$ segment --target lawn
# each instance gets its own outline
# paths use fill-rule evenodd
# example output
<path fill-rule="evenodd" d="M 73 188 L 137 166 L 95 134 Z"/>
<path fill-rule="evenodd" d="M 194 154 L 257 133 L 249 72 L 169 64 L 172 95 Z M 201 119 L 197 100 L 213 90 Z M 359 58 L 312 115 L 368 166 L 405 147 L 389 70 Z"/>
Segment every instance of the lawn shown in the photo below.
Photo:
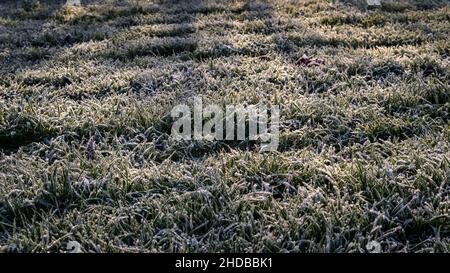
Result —
<path fill-rule="evenodd" d="M 303 0 L 259 1 L 178 1 L 172 0 L 136 1 L 87 1 L 80 6 L 66 6 L 63 1 L 6 1 L 0 2 L 0 252 L 68 252 L 73 245 L 86 252 L 450 252 L 450 56 L 450 6 L 448 1 L 382 1 L 382 6 L 368 6 L 362 1 Z M 192 105 L 192 99 L 200 95 L 207 104 L 229 105 L 242 104 L 277 105 L 281 107 L 278 151 L 261 152 L 258 141 L 177 141 L 171 138 L 171 109 L 178 104 Z"/>

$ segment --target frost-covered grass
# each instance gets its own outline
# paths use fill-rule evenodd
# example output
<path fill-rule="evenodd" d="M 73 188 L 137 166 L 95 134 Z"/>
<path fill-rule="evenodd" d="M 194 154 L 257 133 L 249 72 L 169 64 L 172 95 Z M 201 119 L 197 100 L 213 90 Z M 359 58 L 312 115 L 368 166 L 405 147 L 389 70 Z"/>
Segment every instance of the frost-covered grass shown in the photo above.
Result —
<path fill-rule="evenodd" d="M 359 1 L 201 1 L 115 1 L 92 1 L 87 5 L 70 7 L 29 0 L 0 2 L 0 251 L 43 252 L 64 252 L 69 241 L 77 241 L 85 252 L 364 252 L 369 241 L 380 242 L 383 252 L 448 252 L 450 248 L 449 184 L 450 96 L 449 88 L 450 8 L 446 1 L 386 1 L 378 8 L 367 7 Z M 222 104 L 253 103 L 278 104 L 282 107 L 279 152 L 259 153 L 257 144 L 250 142 L 175 142 L 169 138 L 171 125 L 170 110 L 175 105 L 200 95 L 208 102 Z M 305 66 L 299 59 L 305 55 L 322 61 L 316 66 Z"/>

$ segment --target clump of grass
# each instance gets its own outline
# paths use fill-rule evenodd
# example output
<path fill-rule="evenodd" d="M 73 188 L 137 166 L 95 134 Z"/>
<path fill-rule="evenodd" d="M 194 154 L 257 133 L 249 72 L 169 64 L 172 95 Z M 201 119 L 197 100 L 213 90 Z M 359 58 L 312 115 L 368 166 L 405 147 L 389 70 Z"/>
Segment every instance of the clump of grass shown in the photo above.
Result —
<path fill-rule="evenodd" d="M 41 1 L 30 0 L 26 0 L 18 3 L 19 8 L 15 10 L 17 15 L 21 17 L 25 17 L 25 18 L 41 20 L 41 19 L 45 20 L 51 17 L 51 13 L 48 8 L 48 6 L 43 3 L 41 3 Z"/>
<path fill-rule="evenodd" d="M 54 18 L 59 21 L 65 23 L 75 24 L 84 23 L 90 23 L 100 21 L 101 17 L 93 10 L 87 8 L 83 6 L 66 5 L 56 11 L 54 15 Z"/>
<path fill-rule="evenodd" d="M 18 56 L 26 61 L 34 62 L 39 61 L 43 59 L 48 58 L 50 55 L 49 50 L 45 48 L 39 47 L 30 47 L 26 48 L 19 53 L 18 52 Z"/>
<path fill-rule="evenodd" d="M 148 55 L 153 56 L 158 55 L 162 56 L 166 56 L 178 53 L 185 52 L 190 52 L 194 51 L 197 47 L 197 43 L 194 39 L 184 38 L 180 38 L 176 37 L 174 38 L 146 38 L 135 40 L 129 41 L 123 44 L 119 42 L 117 43 L 118 47 L 113 49 L 106 53 L 106 56 L 113 58 L 125 59 Z"/>
<path fill-rule="evenodd" d="M 413 7 L 412 5 L 406 2 L 396 2 L 391 1 L 387 2 L 382 2 L 381 5 L 381 10 L 388 12 L 397 12 L 395 13 L 403 12 L 409 9 L 412 9 Z"/>
<path fill-rule="evenodd" d="M 0 137 L 1 143 L 0 148 L 3 150 L 13 150 L 21 147 L 33 142 L 37 141 L 41 141 L 47 138 L 52 138 L 55 134 L 48 125 L 38 120 L 34 120 L 33 117 L 26 116 L 18 112 L 9 112 L 6 116 L 2 117 L 2 123 L 0 129 Z"/>

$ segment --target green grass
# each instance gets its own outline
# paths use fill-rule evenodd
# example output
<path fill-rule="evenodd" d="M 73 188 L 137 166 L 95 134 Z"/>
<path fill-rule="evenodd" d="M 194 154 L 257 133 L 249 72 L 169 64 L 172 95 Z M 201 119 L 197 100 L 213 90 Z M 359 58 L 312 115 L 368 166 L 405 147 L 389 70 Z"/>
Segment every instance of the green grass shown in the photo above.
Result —
<path fill-rule="evenodd" d="M 367 242 L 379 241 L 383 252 L 450 252 L 449 183 L 450 98 L 449 57 L 450 8 L 446 1 L 386 1 L 378 8 L 367 7 L 360 1 L 205 1 L 197 0 L 188 5 L 181 1 L 102 1 L 80 7 L 67 7 L 42 1 L 3 1 L 0 5 L 0 252 L 65 252 L 69 241 L 78 241 L 85 252 L 367 252 Z M 200 94 L 208 104 L 260 103 L 281 105 L 280 145 L 277 152 L 259 153 L 258 143 L 248 141 L 176 142 L 169 137 L 172 121 L 170 111 L 174 105 L 187 102 Z M 317 66 L 304 66 L 298 61 L 303 55 L 318 58 L 324 63 Z"/>

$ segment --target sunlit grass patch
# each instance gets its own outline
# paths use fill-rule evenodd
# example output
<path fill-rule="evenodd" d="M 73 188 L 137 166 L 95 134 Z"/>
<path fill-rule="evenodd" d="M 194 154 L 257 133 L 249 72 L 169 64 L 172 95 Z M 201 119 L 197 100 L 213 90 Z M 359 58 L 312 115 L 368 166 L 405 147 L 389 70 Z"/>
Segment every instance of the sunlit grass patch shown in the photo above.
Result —
<path fill-rule="evenodd" d="M 384 1 L 381 7 L 368 7 L 365 1 L 189 1 L 101 1 L 75 6 L 32 0 L 0 3 L 0 252 L 66 252 L 69 241 L 80 242 L 82 252 L 369 252 L 367 242 L 378 241 L 382 252 L 449 252 L 448 205 L 450 118 L 448 15 L 449 8 L 445 1 Z M 256 104 L 281 106 L 279 150 L 265 153 L 260 152 L 260 140 L 175 141 L 170 135 L 174 119 L 170 115 L 172 108 L 181 103 L 191 106 L 195 96 L 202 96 L 204 103 L 220 105 Z"/>

